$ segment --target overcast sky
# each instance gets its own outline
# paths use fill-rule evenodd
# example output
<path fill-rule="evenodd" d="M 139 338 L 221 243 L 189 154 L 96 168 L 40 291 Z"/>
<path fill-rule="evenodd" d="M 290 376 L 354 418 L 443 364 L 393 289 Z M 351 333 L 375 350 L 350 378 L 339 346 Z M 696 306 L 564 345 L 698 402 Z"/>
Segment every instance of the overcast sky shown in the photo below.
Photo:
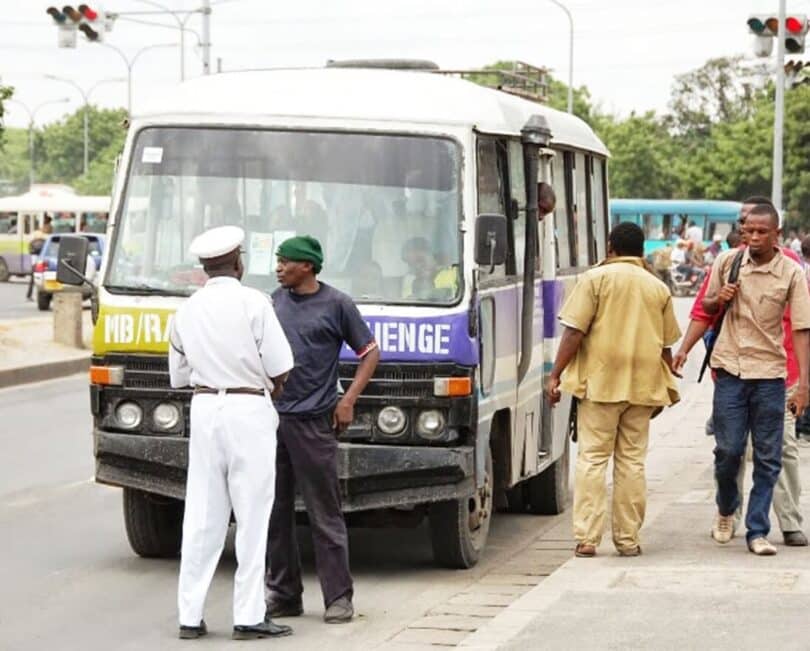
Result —
<path fill-rule="evenodd" d="M 318 66 L 331 58 L 400 57 L 433 59 L 443 67 L 476 67 L 501 59 L 515 59 L 550 68 L 564 81 L 568 78 L 568 23 L 563 11 L 546 0 L 295 0 L 289 3 L 267 0 L 215 0 L 211 20 L 213 70 L 219 57 L 225 70 L 249 67 Z M 605 109 L 622 114 L 666 107 L 674 76 L 700 66 L 707 58 L 752 52 L 745 22 L 749 13 L 775 11 L 778 0 L 563 0 L 574 16 L 574 84 L 587 84 L 594 98 Z M 56 48 L 57 32 L 45 10 L 48 4 L 37 0 L 0 0 L 0 80 L 16 87 L 16 97 L 32 108 L 45 101 L 69 98 L 69 103 L 46 106 L 36 113 L 37 124 L 47 123 L 80 106 L 80 95 L 68 85 L 43 79 L 44 73 L 67 77 L 87 88 L 101 80 L 125 77 L 127 68 L 118 53 L 86 42 L 80 34 L 76 50 Z M 180 81 L 179 47 L 174 46 L 146 51 L 133 67 L 133 112 L 147 95 L 164 91 Z M 134 23 L 120 18 L 106 40 L 131 57 L 145 45 L 179 43 L 179 30 Z M 92 94 L 91 101 L 106 106 L 125 106 L 126 83 L 100 85 Z M 195 34 L 187 34 L 186 76 L 201 75 L 200 55 Z M 133 0 L 106 0 L 105 8 L 118 12 L 150 10 L 146 3 Z M 22 109 L 10 103 L 5 123 L 23 127 L 29 119 Z M 176 10 L 197 8 L 199 0 L 163 0 L 162 4 Z M 810 13 L 810 0 L 788 0 L 788 11 Z M 194 15 L 187 24 L 199 33 L 200 17 Z M 160 20 L 172 25 L 171 17 L 138 17 L 143 20 Z"/>

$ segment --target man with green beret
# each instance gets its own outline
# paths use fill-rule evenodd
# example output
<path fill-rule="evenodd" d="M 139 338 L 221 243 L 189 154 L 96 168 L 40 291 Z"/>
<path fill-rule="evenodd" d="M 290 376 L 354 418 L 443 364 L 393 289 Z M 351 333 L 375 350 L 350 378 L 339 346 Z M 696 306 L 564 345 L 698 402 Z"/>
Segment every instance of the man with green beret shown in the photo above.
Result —
<path fill-rule="evenodd" d="M 295 505 L 296 484 L 303 497 L 312 530 L 316 564 L 326 609 L 324 618 L 327 623 L 348 622 L 353 616 L 353 585 L 349 567 L 347 530 L 342 512 L 337 472 L 337 433 L 352 424 L 354 403 L 373 374 L 379 359 L 379 350 L 368 326 L 350 297 L 316 278 L 325 261 L 320 243 L 312 236 L 297 236 L 284 241 L 278 248 L 277 278 L 281 287 L 273 293 L 274 309 L 293 350 L 295 364 L 281 396 L 275 404 L 280 416 L 276 461 L 276 494 L 269 525 L 267 586 L 269 590 L 267 608 L 270 617 L 298 616 L 303 613 L 300 559 L 296 538 Z M 353 382 L 342 396 L 338 397 L 338 365 L 340 351 L 345 342 L 360 360 Z"/>

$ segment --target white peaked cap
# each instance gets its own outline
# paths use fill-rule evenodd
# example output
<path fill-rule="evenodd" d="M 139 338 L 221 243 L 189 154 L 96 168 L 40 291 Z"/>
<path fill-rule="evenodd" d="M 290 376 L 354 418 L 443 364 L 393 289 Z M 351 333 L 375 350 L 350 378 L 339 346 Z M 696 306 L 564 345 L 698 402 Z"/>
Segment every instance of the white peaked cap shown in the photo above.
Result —
<path fill-rule="evenodd" d="M 235 226 L 222 226 L 207 230 L 193 239 L 189 249 L 191 254 L 202 259 L 206 259 L 215 258 L 231 252 L 240 247 L 245 238 L 245 233 L 242 228 Z"/>

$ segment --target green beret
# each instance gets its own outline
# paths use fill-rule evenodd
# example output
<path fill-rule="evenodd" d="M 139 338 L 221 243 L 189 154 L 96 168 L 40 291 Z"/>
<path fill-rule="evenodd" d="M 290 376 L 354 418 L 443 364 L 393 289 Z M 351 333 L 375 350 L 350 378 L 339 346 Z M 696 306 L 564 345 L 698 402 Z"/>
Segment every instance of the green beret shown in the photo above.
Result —
<path fill-rule="evenodd" d="M 312 262 L 315 274 L 320 273 L 323 263 L 324 258 L 320 242 L 314 237 L 307 235 L 303 235 L 290 238 L 281 243 L 277 250 L 277 256 L 293 261 L 304 262 Z"/>

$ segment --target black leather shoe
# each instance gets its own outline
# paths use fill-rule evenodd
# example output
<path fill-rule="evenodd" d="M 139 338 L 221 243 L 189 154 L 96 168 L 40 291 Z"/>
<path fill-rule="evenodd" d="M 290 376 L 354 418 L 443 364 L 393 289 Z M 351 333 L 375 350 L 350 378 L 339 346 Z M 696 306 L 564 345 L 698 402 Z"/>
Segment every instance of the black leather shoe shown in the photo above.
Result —
<path fill-rule="evenodd" d="M 325 623 L 348 623 L 353 617 L 354 611 L 352 603 L 349 598 L 344 596 L 339 598 L 329 605 L 326 610 L 324 616 Z"/>
<path fill-rule="evenodd" d="M 252 626 L 234 626 L 233 629 L 232 639 L 237 640 L 249 640 L 270 637 L 281 637 L 290 635 L 294 632 L 290 626 L 275 624 L 268 616 L 263 623 Z"/>
<path fill-rule="evenodd" d="M 783 538 L 785 546 L 808 546 L 808 539 L 802 531 L 791 531 L 789 532 L 783 532 Z"/>
<path fill-rule="evenodd" d="M 201 621 L 199 626 L 185 626 L 181 625 L 179 628 L 179 639 L 196 639 L 207 635 L 207 628 L 203 619 Z"/>
<path fill-rule="evenodd" d="M 284 600 L 271 595 L 266 602 L 267 616 L 272 618 L 295 617 L 300 616 L 304 613 L 302 599 Z"/>

